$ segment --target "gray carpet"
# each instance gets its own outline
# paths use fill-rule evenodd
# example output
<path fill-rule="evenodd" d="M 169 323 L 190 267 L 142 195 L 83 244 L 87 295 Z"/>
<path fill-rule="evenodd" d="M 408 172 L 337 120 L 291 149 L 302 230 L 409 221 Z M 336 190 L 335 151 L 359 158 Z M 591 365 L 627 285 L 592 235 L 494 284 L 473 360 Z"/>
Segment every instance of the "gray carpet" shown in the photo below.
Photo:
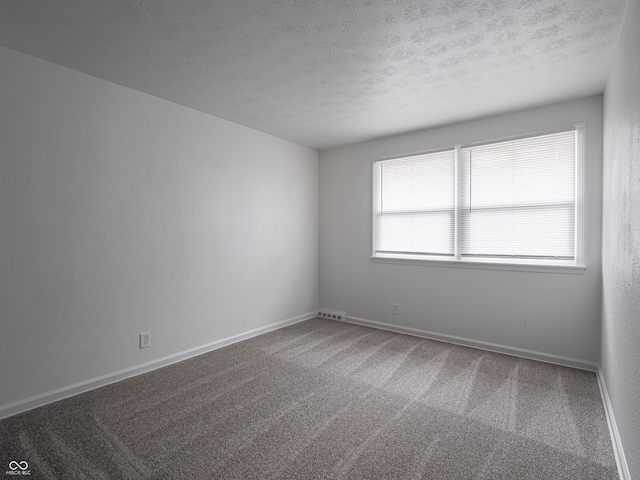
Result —
<path fill-rule="evenodd" d="M 323 319 L 313 319 L 145 374 L 0 421 L 0 458 L 6 471 L 9 461 L 27 461 L 33 478 L 60 479 L 298 479 L 618 479 L 604 412 L 594 373 Z"/>

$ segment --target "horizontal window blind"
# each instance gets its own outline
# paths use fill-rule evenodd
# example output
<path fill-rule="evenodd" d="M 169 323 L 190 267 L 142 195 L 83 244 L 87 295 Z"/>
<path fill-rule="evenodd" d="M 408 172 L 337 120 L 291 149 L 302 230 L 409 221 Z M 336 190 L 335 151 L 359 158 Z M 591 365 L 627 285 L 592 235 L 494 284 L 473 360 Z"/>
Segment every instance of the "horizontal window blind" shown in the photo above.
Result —
<path fill-rule="evenodd" d="M 460 148 L 461 213 L 461 257 L 510 257 L 515 258 L 571 260 L 575 258 L 576 162 L 576 130 L 464 148 Z"/>
<path fill-rule="evenodd" d="M 454 256 L 455 196 L 455 150 L 450 150 L 381 161 L 374 163 L 374 254 L 398 254 Z"/>

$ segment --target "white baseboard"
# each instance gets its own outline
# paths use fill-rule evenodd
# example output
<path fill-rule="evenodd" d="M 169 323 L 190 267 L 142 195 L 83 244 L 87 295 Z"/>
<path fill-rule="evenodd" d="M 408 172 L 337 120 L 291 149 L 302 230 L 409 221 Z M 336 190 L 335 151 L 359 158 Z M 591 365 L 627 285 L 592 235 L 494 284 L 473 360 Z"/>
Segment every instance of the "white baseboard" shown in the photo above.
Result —
<path fill-rule="evenodd" d="M 209 352 L 237 342 L 316 317 L 318 312 L 314 311 L 307 313 L 239 334 L 148 362 L 80 382 L 0 406 L 0 419 L 5 418 L 57 401 L 141 374 Z"/>
<path fill-rule="evenodd" d="M 351 316 L 347 315 L 347 321 L 353 323 L 362 325 L 421 337 L 499 353 L 565 366 L 576 368 L 589 371 L 596 371 L 598 366 L 595 362 L 588 361 L 530 350 L 513 347 L 456 336 L 438 333 L 430 331 L 379 322 Z"/>
<path fill-rule="evenodd" d="M 516 356 L 595 372 L 600 390 L 611 438 L 616 463 L 621 480 L 631 480 L 630 474 L 609 396 L 601 366 L 595 363 L 572 358 L 512 347 L 460 337 L 438 333 L 420 329 L 389 324 L 351 316 L 347 316 L 347 321 L 353 323 L 380 329 L 432 339 L 495 352 L 503 353 Z"/>
<path fill-rule="evenodd" d="M 615 458 L 621 480 L 631 480 L 631 478 L 619 433 L 612 406 L 609 396 L 603 372 L 599 365 L 596 373 L 601 394 L 610 434 Z"/>

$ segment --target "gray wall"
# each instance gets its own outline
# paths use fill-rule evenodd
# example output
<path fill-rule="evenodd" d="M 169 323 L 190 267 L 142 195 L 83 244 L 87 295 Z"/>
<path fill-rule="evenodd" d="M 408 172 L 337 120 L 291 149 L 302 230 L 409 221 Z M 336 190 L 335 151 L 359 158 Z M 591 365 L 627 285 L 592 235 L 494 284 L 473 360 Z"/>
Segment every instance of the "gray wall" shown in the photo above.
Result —
<path fill-rule="evenodd" d="M 320 246 L 319 307 L 346 311 L 348 316 L 473 340 L 595 363 L 599 355 L 601 293 L 601 191 L 602 151 L 602 96 L 595 97 L 423 131 L 381 139 L 321 152 L 319 170 Z M 485 140 L 555 128 L 587 120 L 585 169 L 586 203 L 586 272 L 580 275 L 373 263 L 371 259 L 372 158 L 421 151 L 463 143 Z M 392 302 L 400 303 L 400 316 L 391 315 Z"/>
<path fill-rule="evenodd" d="M 619 47 L 605 92 L 604 129 L 603 217 L 603 313 L 601 365 L 632 479 L 640 479 L 640 108 L 640 1 L 630 0 L 621 33 Z"/>
<path fill-rule="evenodd" d="M 0 411 L 5 405 L 157 359 L 315 311 L 317 302 L 317 152 L 253 130 L 0 47 Z M 152 348 L 138 349 L 138 332 L 151 331 Z"/>

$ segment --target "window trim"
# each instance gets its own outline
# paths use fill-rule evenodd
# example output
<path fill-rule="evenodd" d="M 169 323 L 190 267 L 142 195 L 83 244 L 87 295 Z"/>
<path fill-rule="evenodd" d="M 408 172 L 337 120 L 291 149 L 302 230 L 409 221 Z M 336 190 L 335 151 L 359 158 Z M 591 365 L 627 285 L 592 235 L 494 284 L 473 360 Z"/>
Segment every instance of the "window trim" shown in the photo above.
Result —
<path fill-rule="evenodd" d="M 371 233 L 371 261 L 379 263 L 413 265 L 493 270 L 575 274 L 583 274 L 587 268 L 585 263 L 584 180 L 585 146 L 584 132 L 587 121 L 564 127 L 521 135 L 497 138 L 485 141 L 461 144 L 447 147 L 398 155 L 373 158 L 371 169 L 372 174 Z M 527 138 L 569 131 L 576 131 L 575 210 L 575 236 L 574 261 L 560 262 L 549 262 L 526 259 L 501 261 L 495 258 L 485 259 L 461 256 L 461 196 L 460 192 L 461 168 L 460 149 Z M 376 219 L 376 205 L 375 164 L 382 161 L 441 152 L 455 150 L 455 209 L 454 232 L 454 256 L 384 254 L 376 253 L 375 249 Z"/>

